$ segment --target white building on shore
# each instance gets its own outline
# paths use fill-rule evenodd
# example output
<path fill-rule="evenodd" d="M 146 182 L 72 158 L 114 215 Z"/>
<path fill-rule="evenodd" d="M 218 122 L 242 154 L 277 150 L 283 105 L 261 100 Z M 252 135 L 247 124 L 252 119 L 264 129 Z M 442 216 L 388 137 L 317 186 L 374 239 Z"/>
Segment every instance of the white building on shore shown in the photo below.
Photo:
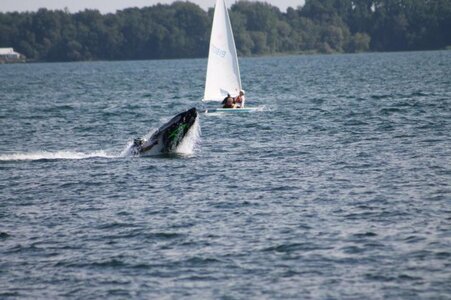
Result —
<path fill-rule="evenodd" d="M 25 60 L 25 57 L 21 54 L 17 52 L 15 52 L 13 48 L 0 48 L 0 63 L 11 62 L 20 62 Z"/>

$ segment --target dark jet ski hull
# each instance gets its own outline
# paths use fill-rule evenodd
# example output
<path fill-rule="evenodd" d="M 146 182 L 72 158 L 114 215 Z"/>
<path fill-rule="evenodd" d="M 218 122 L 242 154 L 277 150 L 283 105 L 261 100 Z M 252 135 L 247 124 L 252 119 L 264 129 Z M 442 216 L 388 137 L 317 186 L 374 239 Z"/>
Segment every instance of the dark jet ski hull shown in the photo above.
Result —
<path fill-rule="evenodd" d="M 169 121 L 160 127 L 148 140 L 140 139 L 135 139 L 130 152 L 135 155 L 155 155 L 175 152 L 179 145 L 185 137 L 189 130 L 194 124 L 198 115 L 196 108 L 192 108 L 175 116 Z"/>

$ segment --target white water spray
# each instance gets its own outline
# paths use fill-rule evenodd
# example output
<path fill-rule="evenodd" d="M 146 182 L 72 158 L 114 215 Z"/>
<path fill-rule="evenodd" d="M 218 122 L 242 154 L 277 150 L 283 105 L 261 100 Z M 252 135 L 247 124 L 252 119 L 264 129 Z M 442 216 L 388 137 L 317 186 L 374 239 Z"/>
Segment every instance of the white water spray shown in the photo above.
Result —
<path fill-rule="evenodd" d="M 52 152 L 42 151 L 26 153 L 17 153 L 0 155 L 0 161 L 14 161 L 37 160 L 59 160 L 63 159 L 72 160 L 94 158 L 113 158 L 118 156 L 109 154 L 102 150 L 88 153 L 69 151 L 62 151 Z"/>
<path fill-rule="evenodd" d="M 192 155 L 195 151 L 199 149 L 201 140 L 200 135 L 201 137 L 201 130 L 199 117 L 197 117 L 196 120 L 192 126 L 189 130 L 184 138 L 177 148 L 176 153 L 187 155 Z"/>

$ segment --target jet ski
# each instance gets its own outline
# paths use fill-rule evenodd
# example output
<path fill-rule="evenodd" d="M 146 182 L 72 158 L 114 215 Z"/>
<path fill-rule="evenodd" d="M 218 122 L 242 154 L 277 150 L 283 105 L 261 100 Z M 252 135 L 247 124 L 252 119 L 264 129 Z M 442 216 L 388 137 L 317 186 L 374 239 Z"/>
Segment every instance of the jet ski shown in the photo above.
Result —
<path fill-rule="evenodd" d="M 191 109 L 176 115 L 169 121 L 163 125 L 148 139 L 138 138 L 133 141 L 130 151 L 133 155 L 150 155 L 165 154 L 174 152 L 185 137 L 189 130 L 194 124 L 198 115 L 196 108 L 191 108 Z"/>

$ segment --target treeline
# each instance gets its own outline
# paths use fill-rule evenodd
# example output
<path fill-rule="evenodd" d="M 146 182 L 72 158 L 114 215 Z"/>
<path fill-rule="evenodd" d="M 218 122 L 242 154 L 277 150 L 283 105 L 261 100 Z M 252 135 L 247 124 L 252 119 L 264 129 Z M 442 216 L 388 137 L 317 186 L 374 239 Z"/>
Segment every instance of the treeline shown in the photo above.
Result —
<path fill-rule="evenodd" d="M 231 6 L 230 15 L 239 55 L 262 55 L 266 54 L 318 52 L 324 53 L 345 52 L 418 50 L 441 49 L 451 45 L 451 0 L 306 0 L 304 6 L 281 12 L 278 8 L 265 3 L 240 1 Z M 196 5 L 188 2 L 176 2 L 170 5 L 157 5 L 140 9 L 131 8 L 104 15 L 95 9 L 74 13 L 41 9 L 37 12 L 11 13 L 0 13 L 0 47 L 12 47 L 32 60 L 43 61 L 114 60 L 207 57 L 213 9 L 206 12 Z"/>

